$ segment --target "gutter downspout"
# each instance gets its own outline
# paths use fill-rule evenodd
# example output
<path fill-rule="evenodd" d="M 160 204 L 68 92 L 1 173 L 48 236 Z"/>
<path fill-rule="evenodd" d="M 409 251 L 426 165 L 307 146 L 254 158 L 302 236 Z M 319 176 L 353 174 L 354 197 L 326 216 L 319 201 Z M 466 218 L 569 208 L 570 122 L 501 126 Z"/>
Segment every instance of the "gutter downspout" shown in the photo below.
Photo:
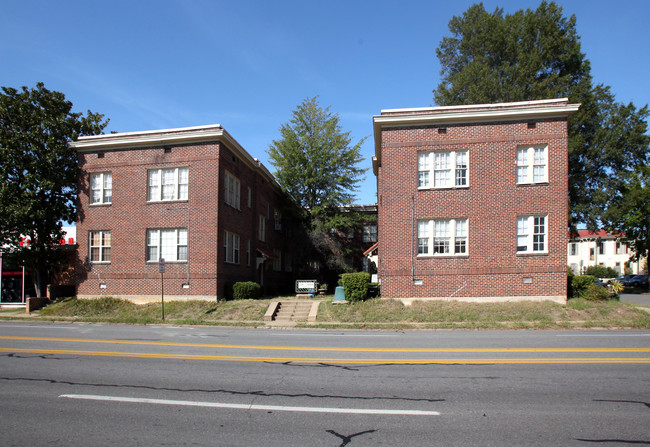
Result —
<path fill-rule="evenodd" d="M 414 275 L 414 257 L 416 256 L 414 250 L 414 240 L 416 236 L 415 230 L 416 232 L 416 226 L 414 213 L 415 203 L 415 197 L 413 194 L 412 199 L 412 207 L 411 211 L 412 217 L 412 221 L 411 244 L 411 270 L 412 282 L 415 282 Z"/>

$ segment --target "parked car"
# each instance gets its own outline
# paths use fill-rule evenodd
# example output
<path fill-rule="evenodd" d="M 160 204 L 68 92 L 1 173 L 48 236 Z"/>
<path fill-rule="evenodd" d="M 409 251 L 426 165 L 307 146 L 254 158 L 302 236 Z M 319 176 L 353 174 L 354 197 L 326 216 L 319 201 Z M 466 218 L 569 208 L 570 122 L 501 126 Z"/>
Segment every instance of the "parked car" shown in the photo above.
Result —
<path fill-rule="evenodd" d="M 648 286 L 648 275 L 636 275 L 626 280 L 622 281 L 623 285 L 627 287 L 643 287 L 647 288 Z"/>
<path fill-rule="evenodd" d="M 631 279 L 631 278 L 636 275 L 633 274 L 623 274 L 625 275 L 621 275 L 614 279 L 619 282 L 624 283 L 624 281 Z"/>
<path fill-rule="evenodd" d="M 603 280 L 596 278 L 594 282 L 595 285 L 597 285 L 605 287 L 609 287 L 609 283 L 603 281 Z"/>

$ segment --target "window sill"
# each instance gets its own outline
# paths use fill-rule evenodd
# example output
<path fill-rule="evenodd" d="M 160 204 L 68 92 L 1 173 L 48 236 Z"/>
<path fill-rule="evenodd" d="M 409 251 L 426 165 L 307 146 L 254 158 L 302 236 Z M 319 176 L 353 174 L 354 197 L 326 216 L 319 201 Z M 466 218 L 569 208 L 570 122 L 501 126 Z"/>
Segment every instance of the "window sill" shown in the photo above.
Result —
<path fill-rule="evenodd" d="M 237 207 L 230 204 L 226 202 L 223 203 L 233 209 L 241 212 L 241 207 Z"/>
<path fill-rule="evenodd" d="M 460 190 L 469 189 L 470 187 L 469 185 L 466 185 L 462 186 L 458 186 L 438 187 L 418 187 L 417 189 L 420 191 L 426 191 L 433 190 L 431 191 L 450 190 Z"/>
<path fill-rule="evenodd" d="M 466 254 L 439 254 L 431 255 L 427 254 L 427 255 L 418 254 L 415 259 L 468 259 L 470 255 Z"/>
<path fill-rule="evenodd" d="M 547 256 L 550 254 L 546 251 L 542 251 L 544 252 L 539 251 L 541 252 L 518 252 L 517 251 L 516 256 L 521 257 L 542 256 Z"/>
<path fill-rule="evenodd" d="M 110 265 L 111 263 L 111 261 L 90 261 L 90 264 L 95 265 Z"/>
<path fill-rule="evenodd" d="M 527 187 L 542 186 L 546 186 L 550 184 L 548 181 L 544 181 L 542 182 L 518 183 L 515 185 L 522 187 Z"/>
<path fill-rule="evenodd" d="M 106 203 L 97 203 L 89 204 L 89 207 L 107 207 L 112 205 L 112 202 L 108 202 Z"/>
<path fill-rule="evenodd" d="M 172 264 L 187 264 L 188 261 L 184 260 L 179 260 L 181 261 L 175 260 L 165 260 L 165 264 L 167 265 Z M 158 260 L 154 261 L 152 260 L 148 260 L 147 259 L 146 264 L 151 265 L 158 265 L 159 263 L 159 261 Z"/>
<path fill-rule="evenodd" d="M 161 204 L 180 203 L 186 203 L 190 201 L 187 199 L 174 199 L 172 200 L 147 200 L 146 205 L 153 204 Z"/>

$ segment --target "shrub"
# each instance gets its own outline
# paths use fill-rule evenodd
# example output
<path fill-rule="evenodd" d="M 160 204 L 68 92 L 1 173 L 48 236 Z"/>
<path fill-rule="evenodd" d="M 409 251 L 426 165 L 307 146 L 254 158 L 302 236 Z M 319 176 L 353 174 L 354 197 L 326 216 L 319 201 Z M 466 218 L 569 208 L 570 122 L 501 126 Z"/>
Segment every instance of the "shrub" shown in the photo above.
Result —
<path fill-rule="evenodd" d="M 602 301 L 609 300 L 610 296 L 608 288 L 600 285 L 594 284 L 590 284 L 587 288 L 583 294 L 583 297 L 588 300 L 595 301 Z"/>
<path fill-rule="evenodd" d="M 233 284 L 233 299 L 237 300 L 248 299 L 255 299 L 260 297 L 261 293 L 261 286 L 254 282 L 248 281 L 250 282 L 237 282 Z"/>
<path fill-rule="evenodd" d="M 588 275 L 593 276 L 597 278 L 614 278 L 618 276 L 618 273 L 612 268 L 598 265 L 588 266 L 583 275 Z"/>
<path fill-rule="evenodd" d="M 360 272 L 358 273 L 347 273 L 341 275 L 341 282 L 344 288 L 344 292 L 346 300 L 351 301 L 362 301 L 366 299 L 368 294 L 368 287 L 370 282 L 371 276 L 368 272 Z"/>
<path fill-rule="evenodd" d="M 582 298 L 585 294 L 590 285 L 593 285 L 596 279 L 592 276 L 581 275 L 579 276 L 572 276 L 569 293 L 569 296 L 573 297 Z"/>
<path fill-rule="evenodd" d="M 616 280 L 609 281 L 612 291 L 615 295 L 619 295 L 624 289 L 624 287 L 622 283 Z"/>

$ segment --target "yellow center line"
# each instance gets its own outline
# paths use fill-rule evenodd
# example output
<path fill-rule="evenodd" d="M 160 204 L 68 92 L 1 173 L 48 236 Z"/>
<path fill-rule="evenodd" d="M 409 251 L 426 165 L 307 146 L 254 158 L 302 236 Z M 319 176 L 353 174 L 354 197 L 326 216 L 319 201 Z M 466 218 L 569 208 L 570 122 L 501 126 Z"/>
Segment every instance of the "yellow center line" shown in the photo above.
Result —
<path fill-rule="evenodd" d="M 361 358 L 355 359 L 331 358 L 268 357 L 226 356 L 204 355 L 147 353 L 99 351 L 29 349 L 12 349 L 0 348 L 0 352 L 20 353 L 97 356 L 160 359 L 174 359 L 220 361 L 274 362 L 283 363 L 287 362 L 308 363 L 351 364 L 575 364 L 598 363 L 633 363 L 650 364 L 650 358 L 523 358 L 493 359 L 489 358 L 471 359 L 376 359 Z"/>
<path fill-rule="evenodd" d="M 221 344 L 186 343 L 127 340 L 83 339 L 75 338 L 33 337 L 21 336 L 0 336 L 0 339 L 9 340 L 42 341 L 52 341 L 86 343 L 97 343 L 158 346 L 194 347 L 211 348 L 267 350 L 306 351 L 364 352 L 400 352 L 443 353 L 522 353 L 526 352 L 555 353 L 572 352 L 585 353 L 608 352 L 635 352 L 639 353 L 650 352 L 650 348 L 364 348 L 342 347 L 319 347 L 297 346 L 251 345 Z"/>

